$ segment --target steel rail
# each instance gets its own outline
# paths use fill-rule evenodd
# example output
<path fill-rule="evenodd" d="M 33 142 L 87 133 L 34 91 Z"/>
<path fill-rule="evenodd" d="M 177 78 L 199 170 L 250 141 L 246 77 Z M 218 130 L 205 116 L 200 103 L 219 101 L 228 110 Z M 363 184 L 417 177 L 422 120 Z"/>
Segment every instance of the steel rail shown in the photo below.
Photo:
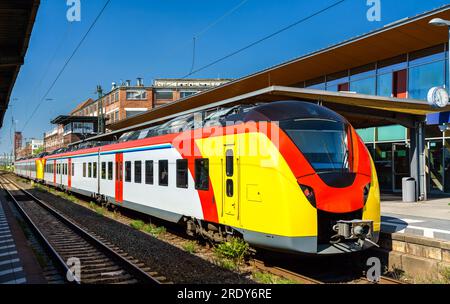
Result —
<path fill-rule="evenodd" d="M 102 253 L 120 266 L 137 280 L 141 283 L 150 284 L 162 284 L 157 280 L 136 265 L 115 251 L 107 245 L 92 235 L 56 210 L 8 178 L 4 176 L 0 178 L 12 185 L 49 213 L 58 220 L 90 244 L 96 248 Z M 21 206 L 13 194 L 3 185 L 7 183 L 2 183 L 2 187 L 11 198 L 15 205 L 42 241 L 50 254 L 58 262 L 58 266 L 66 273 L 71 273 L 71 271 L 61 256 L 51 244 L 26 212 Z M 80 280 L 74 276 L 75 280 L 72 283 L 81 284 Z"/>

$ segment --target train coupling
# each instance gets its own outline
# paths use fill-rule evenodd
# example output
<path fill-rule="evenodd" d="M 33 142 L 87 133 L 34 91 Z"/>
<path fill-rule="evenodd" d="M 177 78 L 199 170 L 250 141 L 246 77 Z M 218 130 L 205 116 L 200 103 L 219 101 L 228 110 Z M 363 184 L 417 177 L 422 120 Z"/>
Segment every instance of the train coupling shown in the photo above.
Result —
<path fill-rule="evenodd" d="M 376 243 L 372 241 L 373 221 L 363 220 L 340 220 L 333 226 L 333 230 L 337 233 L 331 239 L 330 243 L 338 243 L 344 240 L 348 240 L 357 239 L 361 247 L 363 247 L 364 243 L 367 242 L 375 246 L 379 247 Z"/>

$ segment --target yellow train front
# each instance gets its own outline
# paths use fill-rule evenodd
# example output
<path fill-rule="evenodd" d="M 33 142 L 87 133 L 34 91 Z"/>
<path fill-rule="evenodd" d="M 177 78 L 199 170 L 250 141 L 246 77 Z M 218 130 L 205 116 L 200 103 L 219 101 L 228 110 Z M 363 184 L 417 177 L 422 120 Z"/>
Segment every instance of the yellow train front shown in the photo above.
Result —
<path fill-rule="evenodd" d="M 217 209 L 217 222 L 238 232 L 252 245 L 279 251 L 318 254 L 334 254 L 358 251 L 374 245 L 378 240 L 380 228 L 380 204 L 379 187 L 374 164 L 368 151 L 356 132 L 342 116 L 324 107 L 310 103 L 295 101 L 284 101 L 259 105 L 237 116 L 233 126 L 225 127 L 222 136 L 203 136 L 195 141 L 202 156 L 210 159 L 210 177 Z"/>

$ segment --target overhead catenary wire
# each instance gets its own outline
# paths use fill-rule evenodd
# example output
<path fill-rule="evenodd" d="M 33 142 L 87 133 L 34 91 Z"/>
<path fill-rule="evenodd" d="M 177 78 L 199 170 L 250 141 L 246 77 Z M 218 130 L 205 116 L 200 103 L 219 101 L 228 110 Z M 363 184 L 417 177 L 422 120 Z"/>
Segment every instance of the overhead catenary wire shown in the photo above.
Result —
<path fill-rule="evenodd" d="M 95 18 L 88 29 L 79 42 L 69 57 L 65 62 L 65 63 L 58 73 L 54 80 L 44 95 L 36 106 L 28 119 L 25 123 L 22 129 L 22 133 L 25 130 L 28 124 L 34 116 L 57 82 L 71 61 L 78 51 L 89 34 L 95 26 L 97 22 L 103 14 L 109 4 L 112 0 L 107 0 L 104 5 Z"/>
<path fill-rule="evenodd" d="M 340 0 L 312 14 L 302 18 L 301 19 L 282 28 L 249 44 L 228 54 L 205 65 L 195 70 L 191 71 L 180 79 L 184 79 L 192 75 L 204 70 L 225 60 L 238 54 L 259 44 L 271 38 L 304 22 L 337 6 L 346 0 Z"/>

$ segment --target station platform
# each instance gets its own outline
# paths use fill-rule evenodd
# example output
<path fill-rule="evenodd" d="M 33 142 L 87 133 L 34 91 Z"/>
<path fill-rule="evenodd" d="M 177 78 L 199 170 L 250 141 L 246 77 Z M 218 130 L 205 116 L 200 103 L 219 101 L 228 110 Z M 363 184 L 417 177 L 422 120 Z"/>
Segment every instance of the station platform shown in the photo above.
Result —
<path fill-rule="evenodd" d="M 430 197 L 426 202 L 408 203 L 403 203 L 400 195 L 391 194 L 387 195 L 382 194 L 381 198 L 382 232 L 389 233 L 403 233 L 425 237 L 450 241 L 450 197 Z"/>
<path fill-rule="evenodd" d="M 6 201 L 4 191 L 0 189 L 0 284 L 46 284 L 47 282 L 44 276 L 41 268 L 36 258 L 20 225 L 9 206 L 9 202 Z"/>

